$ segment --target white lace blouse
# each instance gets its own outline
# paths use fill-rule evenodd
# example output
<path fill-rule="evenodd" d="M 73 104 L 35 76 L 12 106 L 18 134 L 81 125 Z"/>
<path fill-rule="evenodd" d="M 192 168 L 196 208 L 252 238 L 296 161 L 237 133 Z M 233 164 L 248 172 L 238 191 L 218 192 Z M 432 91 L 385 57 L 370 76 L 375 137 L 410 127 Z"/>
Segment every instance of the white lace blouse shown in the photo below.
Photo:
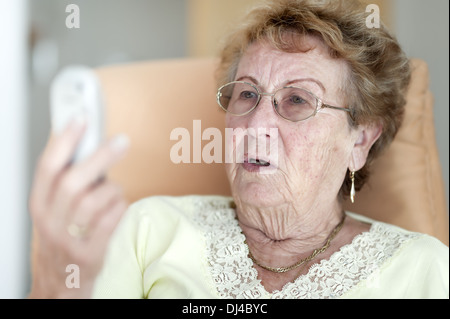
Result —
<path fill-rule="evenodd" d="M 427 235 L 410 232 L 388 224 L 373 221 L 358 215 L 347 213 L 355 218 L 372 224 L 370 230 L 355 237 L 352 242 L 333 254 L 330 258 L 312 266 L 306 274 L 287 284 L 281 290 L 270 293 L 265 290 L 248 255 L 248 249 L 244 242 L 245 238 L 237 222 L 230 198 L 215 196 L 198 196 L 170 197 L 161 196 L 147 198 L 131 205 L 111 241 L 103 269 L 96 282 L 94 296 L 98 298 L 333 298 L 449 298 L 449 248 L 436 239 Z"/>

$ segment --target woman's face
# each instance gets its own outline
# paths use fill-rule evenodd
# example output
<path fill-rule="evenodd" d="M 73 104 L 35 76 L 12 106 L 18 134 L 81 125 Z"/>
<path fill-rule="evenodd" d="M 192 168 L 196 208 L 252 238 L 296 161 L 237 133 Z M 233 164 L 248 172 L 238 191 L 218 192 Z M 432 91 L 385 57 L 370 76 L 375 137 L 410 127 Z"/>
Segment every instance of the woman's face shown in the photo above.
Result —
<path fill-rule="evenodd" d="M 261 207 L 278 207 L 285 204 L 300 203 L 307 208 L 336 201 L 350 161 L 352 149 L 357 135 L 349 126 L 346 111 L 324 108 L 313 117 L 301 122 L 290 122 L 280 117 L 274 110 L 270 96 L 263 96 L 256 109 L 250 114 L 243 116 L 234 116 L 227 113 L 226 120 L 226 127 L 245 134 L 235 133 L 227 144 L 227 152 L 235 154 L 243 144 L 243 161 L 226 164 L 227 173 L 235 200 Z M 324 44 L 316 38 L 306 37 L 305 42 L 313 48 L 305 53 L 287 53 L 276 50 L 266 44 L 258 43 L 251 45 L 241 59 L 235 80 L 248 82 L 258 87 L 261 92 L 272 93 L 286 85 L 302 87 L 311 92 L 327 104 L 344 107 L 344 96 L 340 89 L 347 74 L 347 67 L 344 61 L 331 58 Z M 272 163 L 269 167 L 262 164 L 261 160 Z M 261 154 L 260 149 L 266 149 L 265 154 Z M 251 163 L 258 159 L 261 163 Z"/>

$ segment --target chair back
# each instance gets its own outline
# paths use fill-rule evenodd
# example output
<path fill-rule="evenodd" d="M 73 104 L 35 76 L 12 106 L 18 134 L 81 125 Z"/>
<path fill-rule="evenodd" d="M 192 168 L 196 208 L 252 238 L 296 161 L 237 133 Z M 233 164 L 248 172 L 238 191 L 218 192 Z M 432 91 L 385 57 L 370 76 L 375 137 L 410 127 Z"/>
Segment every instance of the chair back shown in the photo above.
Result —
<path fill-rule="evenodd" d="M 131 202 L 152 195 L 169 195 L 206 194 L 231 195 L 223 164 L 205 162 L 211 149 L 221 149 L 225 139 L 224 113 L 217 105 L 215 99 L 216 88 L 214 73 L 217 61 L 211 58 L 201 59 L 186 59 L 144 62 L 104 67 L 97 70 L 104 91 L 107 113 L 107 130 L 109 135 L 124 132 L 130 137 L 131 147 L 127 157 L 111 171 L 109 178 L 118 182 L 123 186 L 127 197 Z M 372 175 L 368 183 L 357 195 L 355 204 L 345 203 L 345 209 L 378 220 L 394 224 L 410 230 L 428 233 L 448 244 L 448 219 L 441 168 L 436 145 L 433 120 L 433 99 L 429 89 L 428 71 L 426 63 L 420 60 L 412 60 L 413 71 L 412 82 L 408 92 L 404 124 L 390 147 L 374 164 Z M 175 163 L 181 156 L 185 156 L 189 163 Z"/>

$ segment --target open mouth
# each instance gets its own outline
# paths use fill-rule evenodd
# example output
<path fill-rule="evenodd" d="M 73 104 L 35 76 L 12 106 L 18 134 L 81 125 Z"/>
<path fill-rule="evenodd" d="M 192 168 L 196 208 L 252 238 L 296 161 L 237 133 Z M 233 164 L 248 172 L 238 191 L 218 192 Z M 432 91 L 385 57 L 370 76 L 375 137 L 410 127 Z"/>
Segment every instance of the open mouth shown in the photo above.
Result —
<path fill-rule="evenodd" d="M 272 163 L 271 162 L 271 158 L 267 157 L 259 157 L 258 155 L 254 154 L 251 155 L 245 154 L 244 161 L 242 164 L 244 169 L 249 172 L 255 173 L 270 174 L 276 171 L 277 165 L 276 167 L 276 162 Z"/>
<path fill-rule="evenodd" d="M 248 163 L 253 164 L 257 166 L 263 166 L 265 167 L 270 166 L 270 162 L 264 161 L 266 160 L 258 159 L 250 158 L 248 161 Z"/>

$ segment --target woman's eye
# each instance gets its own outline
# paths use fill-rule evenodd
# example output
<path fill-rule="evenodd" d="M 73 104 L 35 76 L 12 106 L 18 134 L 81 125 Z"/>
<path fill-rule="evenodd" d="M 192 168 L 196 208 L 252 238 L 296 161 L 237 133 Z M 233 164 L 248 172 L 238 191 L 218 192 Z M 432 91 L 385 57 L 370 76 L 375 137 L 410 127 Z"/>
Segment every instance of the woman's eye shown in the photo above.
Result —
<path fill-rule="evenodd" d="M 291 97 L 290 99 L 292 103 L 297 104 L 303 104 L 307 102 L 307 101 L 300 96 L 294 96 L 296 95 L 292 96 Z"/>
<path fill-rule="evenodd" d="M 242 93 L 241 91 L 240 97 L 244 99 L 252 99 L 257 97 L 257 94 L 255 92 L 247 91 L 243 91 Z"/>

